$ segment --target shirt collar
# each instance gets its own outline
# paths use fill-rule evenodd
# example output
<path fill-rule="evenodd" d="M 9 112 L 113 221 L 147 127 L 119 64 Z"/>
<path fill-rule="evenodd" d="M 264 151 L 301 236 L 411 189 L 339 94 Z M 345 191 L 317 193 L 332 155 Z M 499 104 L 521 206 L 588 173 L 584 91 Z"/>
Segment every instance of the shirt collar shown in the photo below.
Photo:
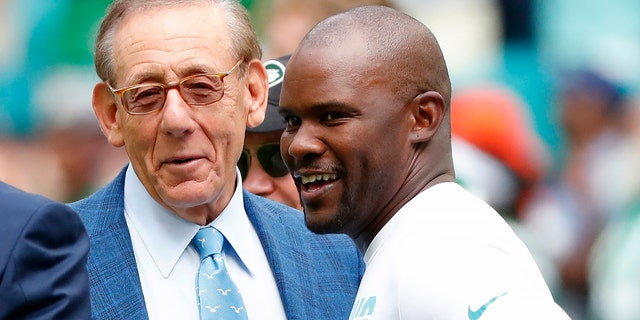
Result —
<path fill-rule="evenodd" d="M 201 226 L 197 224 L 184 220 L 159 204 L 151 197 L 135 173 L 130 163 L 125 176 L 124 197 L 124 209 L 149 254 L 162 275 L 167 279 L 185 250 L 196 250 L 189 244 Z M 255 251 L 258 249 L 251 241 L 257 239 L 256 233 L 245 212 L 243 203 L 242 184 L 237 182 L 234 193 L 229 203 L 218 217 L 209 224 L 219 230 L 225 237 L 232 250 L 226 251 L 229 247 L 225 246 L 225 254 L 233 252 L 236 259 L 251 273 L 251 267 L 257 264 Z M 240 174 L 236 168 L 236 181 L 241 181 Z"/>

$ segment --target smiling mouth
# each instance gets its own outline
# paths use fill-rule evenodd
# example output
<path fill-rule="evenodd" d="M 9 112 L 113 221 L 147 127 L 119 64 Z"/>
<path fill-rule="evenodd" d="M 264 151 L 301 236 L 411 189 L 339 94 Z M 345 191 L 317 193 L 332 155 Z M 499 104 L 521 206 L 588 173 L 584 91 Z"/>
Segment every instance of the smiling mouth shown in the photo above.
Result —
<path fill-rule="evenodd" d="M 295 176 L 300 181 L 303 191 L 310 191 L 315 190 L 320 188 L 324 185 L 332 182 L 337 179 L 337 174 L 317 174 L 317 175 Z"/>

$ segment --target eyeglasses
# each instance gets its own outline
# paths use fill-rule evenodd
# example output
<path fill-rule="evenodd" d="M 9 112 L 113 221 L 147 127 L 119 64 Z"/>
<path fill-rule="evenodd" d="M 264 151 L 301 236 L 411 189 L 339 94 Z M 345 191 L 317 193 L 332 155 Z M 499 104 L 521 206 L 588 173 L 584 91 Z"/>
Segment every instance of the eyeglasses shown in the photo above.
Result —
<path fill-rule="evenodd" d="M 221 100 L 224 94 L 224 84 L 223 79 L 234 71 L 244 60 L 240 60 L 229 72 L 199 74 L 188 76 L 176 82 L 167 84 L 155 83 L 147 83 L 129 86 L 118 89 L 113 89 L 110 84 L 106 82 L 112 93 L 119 98 L 121 104 L 130 115 L 141 115 L 148 114 L 161 109 L 164 106 L 168 89 L 177 89 L 182 98 L 191 106 L 198 105 L 208 105 Z"/>
<path fill-rule="evenodd" d="M 259 163 L 268 175 L 275 178 L 284 176 L 289 173 L 280 153 L 280 143 L 269 143 L 260 146 L 256 152 L 257 158 Z M 250 168 L 252 154 L 248 149 L 244 149 L 238 162 L 238 166 L 244 181 L 248 175 L 248 172 Z"/>

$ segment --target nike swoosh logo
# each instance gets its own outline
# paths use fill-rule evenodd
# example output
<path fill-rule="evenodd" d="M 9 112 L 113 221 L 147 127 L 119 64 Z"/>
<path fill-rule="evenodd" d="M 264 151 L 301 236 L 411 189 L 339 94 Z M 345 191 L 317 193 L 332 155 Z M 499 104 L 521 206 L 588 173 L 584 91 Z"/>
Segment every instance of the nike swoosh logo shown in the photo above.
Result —
<path fill-rule="evenodd" d="M 506 292 L 504 293 L 496 296 L 492 298 L 478 309 L 476 311 L 472 311 L 469 305 L 468 310 L 468 314 L 469 320 L 478 320 L 483 314 L 488 306 L 490 305 L 496 300 L 500 297 L 505 295 L 508 293 Z"/>

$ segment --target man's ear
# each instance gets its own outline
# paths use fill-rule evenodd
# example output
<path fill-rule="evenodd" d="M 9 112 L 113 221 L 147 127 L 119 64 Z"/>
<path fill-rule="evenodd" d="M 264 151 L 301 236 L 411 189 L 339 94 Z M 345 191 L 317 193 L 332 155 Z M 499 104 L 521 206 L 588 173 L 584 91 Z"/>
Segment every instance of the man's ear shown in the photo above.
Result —
<path fill-rule="evenodd" d="M 248 63 L 245 76 L 251 99 L 248 112 L 247 121 L 247 127 L 255 127 L 259 125 L 264 121 L 268 98 L 268 78 L 266 70 L 263 64 L 259 60 L 255 59 Z"/>
<path fill-rule="evenodd" d="M 118 111 L 113 95 L 107 85 L 103 82 L 99 82 L 94 87 L 92 100 L 93 108 L 102 131 L 111 145 L 118 147 L 123 147 L 124 142 L 121 125 L 117 119 Z"/>
<path fill-rule="evenodd" d="M 410 133 L 410 141 L 413 143 L 428 141 L 435 135 L 442 123 L 446 112 L 446 106 L 443 98 L 438 92 L 432 91 L 427 91 L 415 97 L 411 104 L 412 112 L 415 122 Z"/>

